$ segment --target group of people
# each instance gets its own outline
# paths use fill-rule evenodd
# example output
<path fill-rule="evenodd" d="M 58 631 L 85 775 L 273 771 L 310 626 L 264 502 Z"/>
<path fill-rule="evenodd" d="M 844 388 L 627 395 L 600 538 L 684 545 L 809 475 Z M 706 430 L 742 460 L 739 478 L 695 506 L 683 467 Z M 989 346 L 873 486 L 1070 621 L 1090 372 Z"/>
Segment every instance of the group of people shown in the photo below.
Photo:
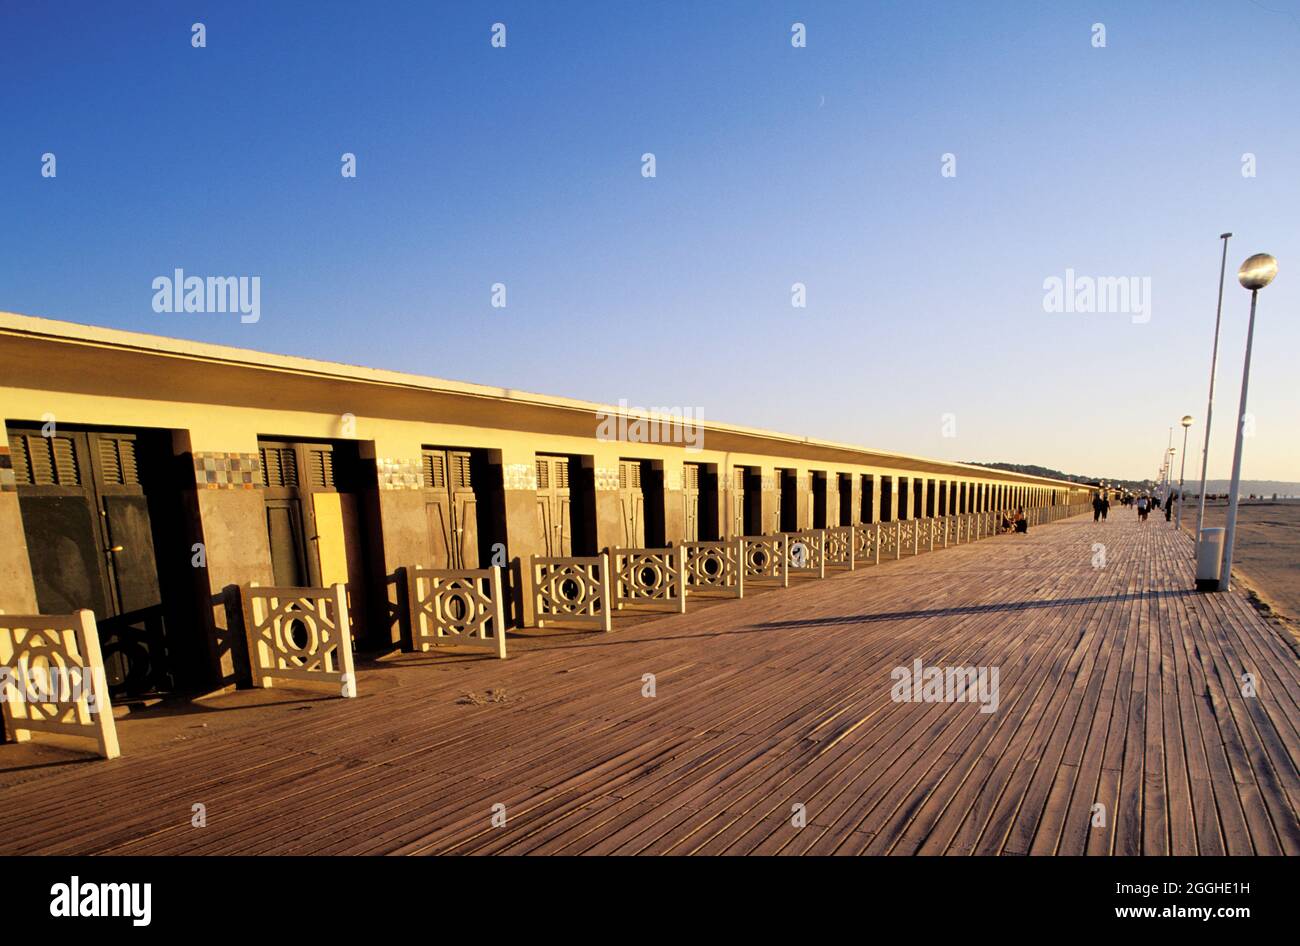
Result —
<path fill-rule="evenodd" d="M 1164 508 L 1166 521 L 1172 521 L 1176 503 L 1180 497 L 1176 491 L 1171 491 L 1163 503 L 1158 496 L 1149 496 L 1144 494 L 1130 500 L 1136 507 L 1137 514 L 1140 521 L 1145 522 L 1151 511 Z M 1096 500 L 1094 500 L 1094 508 L 1096 508 Z"/>
<path fill-rule="evenodd" d="M 1002 516 L 999 529 L 999 533 L 1014 533 L 1027 534 L 1028 528 L 1028 521 L 1022 506 L 1013 513 L 1004 512 Z"/>
<path fill-rule="evenodd" d="M 1109 495 L 1103 492 L 1095 494 L 1092 503 L 1094 514 L 1094 522 L 1102 521 L 1106 521 L 1110 506 Z"/>

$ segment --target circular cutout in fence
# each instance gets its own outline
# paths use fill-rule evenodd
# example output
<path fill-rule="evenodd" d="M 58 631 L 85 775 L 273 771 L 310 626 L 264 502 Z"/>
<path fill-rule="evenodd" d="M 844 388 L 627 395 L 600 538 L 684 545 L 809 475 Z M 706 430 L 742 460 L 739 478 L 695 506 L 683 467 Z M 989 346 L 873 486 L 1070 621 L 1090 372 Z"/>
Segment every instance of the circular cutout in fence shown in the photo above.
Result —
<path fill-rule="evenodd" d="M 663 582 L 663 571 L 656 563 L 646 563 L 634 571 L 637 586 L 643 590 L 654 590 Z"/>
<path fill-rule="evenodd" d="M 288 622 L 286 628 L 286 639 L 292 648 L 299 651 L 305 650 L 310 642 L 310 634 L 305 622 L 296 618 Z"/>
<path fill-rule="evenodd" d="M 61 652 L 52 648 L 40 647 L 28 647 L 16 655 L 17 682 L 24 688 L 23 698 L 39 707 L 41 716 L 57 718 L 62 708 L 58 705 L 71 699 L 69 665 Z"/>
<path fill-rule="evenodd" d="M 280 650 L 289 657 L 303 660 L 314 655 L 319 649 L 320 642 L 319 631 L 312 615 L 304 611 L 292 609 L 284 614 L 276 623 L 276 642 Z"/>
<path fill-rule="evenodd" d="M 442 630 L 447 633 L 458 635 L 464 634 L 472 628 L 477 611 L 470 589 L 461 587 L 453 590 L 449 589 L 441 596 L 440 603 Z"/>
<path fill-rule="evenodd" d="M 159 684 L 155 676 L 154 656 L 144 641 L 120 635 L 116 635 L 104 643 L 102 655 L 107 681 L 111 691 L 120 690 L 132 695 L 145 693 Z"/>
<path fill-rule="evenodd" d="M 470 606 L 467 595 L 462 592 L 448 595 L 444 601 L 444 607 L 447 619 L 454 623 L 462 623 L 470 613 Z"/>

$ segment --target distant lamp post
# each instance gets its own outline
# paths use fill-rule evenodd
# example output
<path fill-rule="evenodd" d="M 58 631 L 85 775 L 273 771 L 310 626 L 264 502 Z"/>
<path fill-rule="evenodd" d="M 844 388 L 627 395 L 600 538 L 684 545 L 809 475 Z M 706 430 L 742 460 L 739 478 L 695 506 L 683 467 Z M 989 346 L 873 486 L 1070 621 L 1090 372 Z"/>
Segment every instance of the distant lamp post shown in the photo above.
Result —
<path fill-rule="evenodd" d="M 1196 535 L 1198 543 L 1203 524 L 1206 499 L 1206 480 L 1208 461 L 1208 450 L 1212 417 L 1222 305 L 1226 261 L 1227 245 L 1232 233 L 1228 232 L 1221 234 L 1222 245 L 1221 268 L 1213 347 L 1208 400 L 1206 414 L 1200 489 Z"/>
<path fill-rule="evenodd" d="M 1194 422 L 1194 418 L 1190 415 L 1184 415 L 1180 421 L 1184 429 L 1184 443 L 1181 460 L 1179 484 L 1177 494 L 1176 522 L 1174 528 L 1181 530 L 1181 513 L 1184 502 L 1183 494 L 1185 473 L 1187 438 L 1190 427 Z"/>
<path fill-rule="evenodd" d="M 1173 428 L 1171 425 L 1168 430 L 1167 448 L 1162 455 L 1162 465 L 1159 480 L 1161 492 L 1161 500 L 1162 506 L 1167 502 L 1169 489 L 1168 478 L 1168 474 L 1174 449 L 1172 445 L 1173 441 Z"/>
<path fill-rule="evenodd" d="M 1219 591 L 1227 591 L 1230 585 L 1230 574 L 1233 557 L 1244 437 L 1244 418 L 1246 413 L 1249 377 L 1258 292 L 1271 283 L 1277 274 L 1278 266 L 1276 259 L 1268 254 L 1255 254 L 1244 261 L 1239 270 L 1238 277 L 1240 284 L 1252 293 L 1240 397 L 1232 473 L 1224 539 L 1225 545 L 1224 559 L 1218 587 Z"/>
<path fill-rule="evenodd" d="M 1163 470 L 1164 478 L 1162 504 L 1167 509 L 1172 493 L 1172 465 L 1174 457 L 1176 453 L 1176 448 L 1169 446 L 1166 451 L 1164 466 Z M 1172 440 L 1172 427 L 1170 427 L 1170 434 Z"/>

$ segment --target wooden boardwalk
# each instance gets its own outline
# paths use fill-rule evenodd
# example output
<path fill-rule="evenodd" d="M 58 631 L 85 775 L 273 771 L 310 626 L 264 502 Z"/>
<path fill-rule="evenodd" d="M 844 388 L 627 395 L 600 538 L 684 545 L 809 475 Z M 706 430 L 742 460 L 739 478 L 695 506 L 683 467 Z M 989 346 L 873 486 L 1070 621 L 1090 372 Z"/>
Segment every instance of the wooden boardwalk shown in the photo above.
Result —
<path fill-rule="evenodd" d="M 191 713 L 120 722 L 123 759 L 17 766 L 28 746 L 0 746 L 0 853 L 193 853 L 1208 854 L 1300 854 L 1300 663 L 1281 633 L 1255 613 L 1243 594 L 1193 594 L 1189 540 L 1154 518 L 1144 527 L 1119 507 L 1105 526 L 1081 518 L 827 578 L 649 620 L 616 619 L 614 634 L 568 634 L 513 642 L 509 661 L 408 655 L 361 670 L 358 700 L 323 699 L 290 689 L 222 697 Z M 974 703 L 895 703 L 891 669 L 925 664 L 999 668 L 999 706 L 989 714 Z M 643 696 L 644 674 L 655 674 L 656 696 Z M 196 803 L 206 810 L 206 827 L 190 824 Z M 505 805 L 505 826 L 492 825 L 493 806 Z M 1106 565 L 1094 568 L 1097 542 L 1105 543 Z M 792 824 L 795 805 L 805 806 L 806 826 Z M 1254 675 L 1254 697 L 1242 693 L 1246 673 Z"/>

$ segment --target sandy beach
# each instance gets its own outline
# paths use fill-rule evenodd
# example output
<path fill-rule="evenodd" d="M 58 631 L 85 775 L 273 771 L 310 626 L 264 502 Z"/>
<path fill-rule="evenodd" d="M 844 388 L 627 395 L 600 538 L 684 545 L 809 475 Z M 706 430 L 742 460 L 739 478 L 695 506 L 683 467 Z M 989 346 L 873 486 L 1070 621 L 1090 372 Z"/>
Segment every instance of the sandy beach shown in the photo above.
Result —
<path fill-rule="evenodd" d="M 1234 572 L 1245 579 L 1266 603 L 1288 622 L 1294 632 L 1300 627 L 1300 500 L 1243 500 L 1239 505 L 1237 538 L 1234 556 Z M 1227 502 L 1219 501 L 1206 505 L 1206 526 L 1224 526 Z M 1190 502 L 1184 513 L 1183 527 L 1194 532 L 1197 508 Z"/>

